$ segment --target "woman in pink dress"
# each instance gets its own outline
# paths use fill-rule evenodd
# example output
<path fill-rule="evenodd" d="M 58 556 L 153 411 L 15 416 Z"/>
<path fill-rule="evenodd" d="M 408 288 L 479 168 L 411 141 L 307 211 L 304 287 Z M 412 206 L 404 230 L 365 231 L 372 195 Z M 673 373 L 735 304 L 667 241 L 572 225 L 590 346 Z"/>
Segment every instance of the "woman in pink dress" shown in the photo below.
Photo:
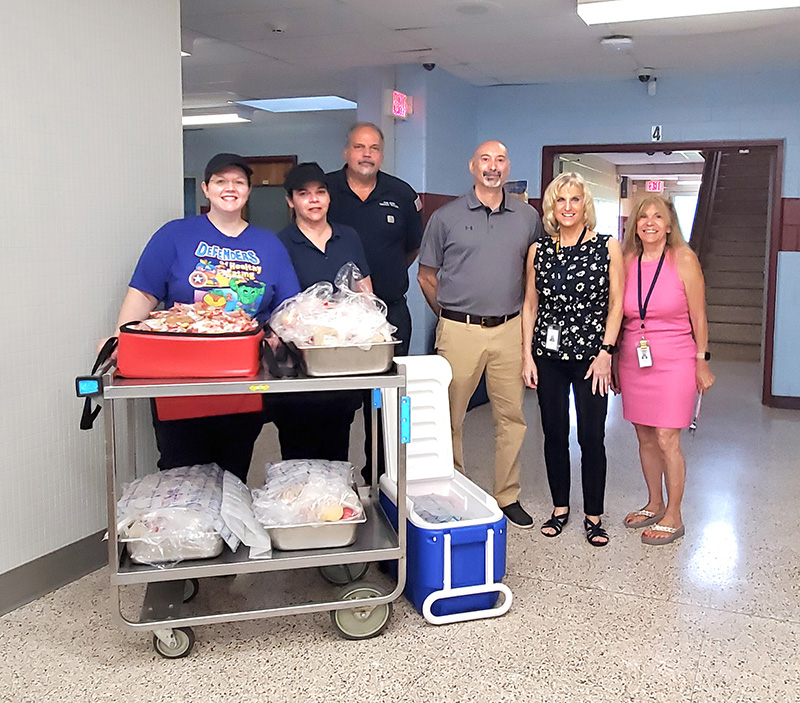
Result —
<path fill-rule="evenodd" d="M 648 502 L 643 508 L 627 515 L 623 523 L 630 528 L 647 527 L 641 538 L 643 543 L 659 545 L 673 542 L 684 534 L 681 509 L 686 469 L 680 443 L 681 430 L 691 423 L 696 394 L 708 390 L 715 380 L 708 363 L 708 329 L 705 306 L 705 284 L 699 261 L 682 236 L 674 208 L 670 202 L 658 196 L 649 196 L 636 205 L 628 220 L 623 245 L 626 279 L 623 303 L 624 321 L 615 373 L 622 396 L 624 418 L 633 423 L 637 434 L 641 464 L 648 491 Z M 662 484 L 666 487 L 667 500 L 665 505 Z"/>

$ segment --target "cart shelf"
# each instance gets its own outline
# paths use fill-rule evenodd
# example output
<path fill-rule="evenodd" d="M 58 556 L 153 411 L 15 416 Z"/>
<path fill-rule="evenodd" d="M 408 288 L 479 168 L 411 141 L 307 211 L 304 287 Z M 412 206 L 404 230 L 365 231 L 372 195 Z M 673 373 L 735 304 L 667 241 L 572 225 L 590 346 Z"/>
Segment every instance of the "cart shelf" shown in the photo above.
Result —
<path fill-rule="evenodd" d="M 226 548 L 221 555 L 212 559 L 185 561 L 169 568 L 160 568 L 131 562 L 125 550 L 122 555 L 117 573 L 112 575 L 113 582 L 121 585 L 148 582 L 191 579 L 242 573 L 254 573 L 335 565 L 340 564 L 369 562 L 399 559 L 403 553 L 399 546 L 398 536 L 380 507 L 373 503 L 364 503 L 366 522 L 359 526 L 355 543 L 346 547 L 289 551 L 273 550 L 272 557 L 267 559 L 249 559 L 247 547 L 240 547 L 235 553 Z"/>

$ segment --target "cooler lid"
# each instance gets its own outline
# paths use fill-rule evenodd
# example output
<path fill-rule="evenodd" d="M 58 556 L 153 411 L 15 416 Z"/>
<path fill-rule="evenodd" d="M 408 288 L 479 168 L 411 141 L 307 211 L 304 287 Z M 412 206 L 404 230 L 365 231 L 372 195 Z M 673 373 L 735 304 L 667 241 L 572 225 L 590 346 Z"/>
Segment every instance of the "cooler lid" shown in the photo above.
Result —
<path fill-rule="evenodd" d="M 452 478 L 454 473 L 448 389 L 453 374 L 448 361 L 439 355 L 394 357 L 395 363 L 405 366 L 406 374 L 407 394 L 410 399 L 410 440 L 406 447 L 406 474 L 408 482 Z M 382 396 L 384 442 L 387 449 L 387 474 L 396 484 L 397 478 L 397 389 L 383 389 Z"/>

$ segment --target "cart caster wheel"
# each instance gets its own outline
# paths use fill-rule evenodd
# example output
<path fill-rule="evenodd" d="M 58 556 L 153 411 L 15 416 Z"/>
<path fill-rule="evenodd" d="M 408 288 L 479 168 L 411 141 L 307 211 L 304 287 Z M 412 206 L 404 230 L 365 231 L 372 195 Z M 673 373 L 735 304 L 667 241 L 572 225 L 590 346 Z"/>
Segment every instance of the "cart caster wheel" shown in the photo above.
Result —
<path fill-rule="evenodd" d="M 369 563 L 354 563 L 319 567 L 319 573 L 325 580 L 334 585 L 344 586 L 360 579 L 365 575 L 369 567 Z"/>
<path fill-rule="evenodd" d="M 182 601 L 184 603 L 189 603 L 196 597 L 199 591 L 199 580 L 195 578 L 184 580 L 184 591 Z"/>
<path fill-rule="evenodd" d="M 175 640 L 175 645 L 171 646 L 160 639 L 155 635 L 153 637 L 153 646 L 156 652 L 161 656 L 168 659 L 176 659 L 186 657 L 191 651 L 195 642 L 195 637 L 192 628 L 188 627 L 176 628 L 171 631 Z"/>
<path fill-rule="evenodd" d="M 387 626 L 392 613 L 392 603 L 375 606 L 361 606 L 349 609 L 335 610 L 331 612 L 331 619 L 334 627 L 342 638 L 353 640 L 367 639 L 379 635 Z M 384 594 L 378 587 L 367 583 L 349 586 L 343 590 L 340 596 L 340 600 L 348 600 L 383 596 Z"/>

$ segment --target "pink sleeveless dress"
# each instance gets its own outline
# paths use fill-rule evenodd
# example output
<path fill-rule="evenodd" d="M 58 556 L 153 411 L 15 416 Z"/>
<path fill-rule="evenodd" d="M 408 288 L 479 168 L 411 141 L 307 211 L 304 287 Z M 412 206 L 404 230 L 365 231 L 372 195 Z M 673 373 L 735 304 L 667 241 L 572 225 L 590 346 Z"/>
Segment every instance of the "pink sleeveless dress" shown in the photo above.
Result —
<path fill-rule="evenodd" d="M 691 423 L 696 393 L 696 345 L 692 334 L 685 289 L 679 277 L 673 257 L 668 254 L 663 265 L 647 307 L 644 335 L 649 344 L 653 365 L 648 368 L 639 368 L 637 350 L 642 334 L 638 303 L 638 260 L 634 258 L 627 272 L 623 304 L 624 316 L 622 334 L 619 343 L 619 372 L 624 418 L 633 423 L 662 428 L 686 428 Z M 658 265 L 658 260 L 642 262 L 642 299 L 646 297 Z"/>

